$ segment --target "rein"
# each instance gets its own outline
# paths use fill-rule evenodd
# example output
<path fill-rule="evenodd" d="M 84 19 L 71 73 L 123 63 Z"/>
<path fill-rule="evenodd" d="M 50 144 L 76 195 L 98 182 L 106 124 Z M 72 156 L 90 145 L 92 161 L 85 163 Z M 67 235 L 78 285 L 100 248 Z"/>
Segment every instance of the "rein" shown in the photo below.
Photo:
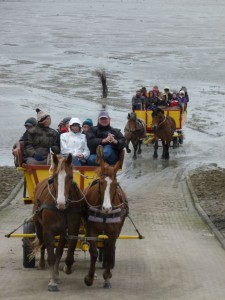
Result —
<path fill-rule="evenodd" d="M 162 121 L 157 125 L 158 129 L 166 120 L 167 119 L 165 115 L 163 121 Z"/>

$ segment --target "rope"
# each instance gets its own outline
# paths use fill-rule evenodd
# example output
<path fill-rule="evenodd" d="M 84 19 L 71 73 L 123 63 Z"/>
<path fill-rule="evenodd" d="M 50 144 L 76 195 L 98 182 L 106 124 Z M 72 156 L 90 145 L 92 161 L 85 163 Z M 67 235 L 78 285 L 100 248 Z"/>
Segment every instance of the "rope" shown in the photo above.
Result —
<path fill-rule="evenodd" d="M 90 177 L 81 173 L 79 170 L 74 170 L 73 173 L 79 173 L 79 175 L 86 179 L 94 179 L 92 180 L 97 179 L 97 176 L 93 177 L 95 176 Z"/>

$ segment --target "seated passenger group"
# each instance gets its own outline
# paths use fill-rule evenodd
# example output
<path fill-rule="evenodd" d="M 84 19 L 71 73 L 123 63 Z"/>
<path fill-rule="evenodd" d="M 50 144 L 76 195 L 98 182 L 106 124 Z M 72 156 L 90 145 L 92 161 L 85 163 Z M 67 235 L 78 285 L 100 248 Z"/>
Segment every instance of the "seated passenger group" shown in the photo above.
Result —
<path fill-rule="evenodd" d="M 137 90 L 135 96 L 133 96 L 132 101 L 132 109 L 135 110 L 149 110 L 154 109 L 155 106 L 173 107 L 176 106 L 183 110 L 186 110 L 187 106 L 188 101 L 189 103 L 189 98 L 186 87 L 182 86 L 179 92 L 175 91 L 171 92 L 169 87 L 167 86 L 164 87 L 164 91 L 162 92 L 159 91 L 158 86 L 154 86 L 153 89 L 148 92 L 147 91 L 146 87 L 143 87 L 139 90 Z"/>
<path fill-rule="evenodd" d="M 51 152 L 67 157 L 71 152 L 73 159 L 73 165 L 76 166 L 86 165 L 93 166 L 97 165 L 96 160 L 96 150 L 98 145 L 102 145 L 103 149 L 104 159 L 111 165 L 116 163 L 119 159 L 120 152 L 125 146 L 125 139 L 120 130 L 111 126 L 110 121 L 111 119 L 107 111 L 101 111 L 98 116 L 98 122 L 96 126 L 93 126 L 93 121 L 89 118 L 82 123 L 79 118 L 72 118 L 68 117 L 63 119 L 59 124 L 57 130 L 50 128 L 51 122 L 51 118 L 49 114 L 39 109 L 36 109 L 37 115 L 37 124 L 35 124 L 26 131 L 26 137 L 24 140 L 24 162 L 28 164 L 44 165 L 49 163 L 48 159 Z"/>

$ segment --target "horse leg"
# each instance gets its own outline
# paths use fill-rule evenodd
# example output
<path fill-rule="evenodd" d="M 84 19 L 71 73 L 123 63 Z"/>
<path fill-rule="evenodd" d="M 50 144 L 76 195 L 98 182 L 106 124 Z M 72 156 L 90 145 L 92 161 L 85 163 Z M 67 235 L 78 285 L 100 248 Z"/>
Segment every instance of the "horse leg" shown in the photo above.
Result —
<path fill-rule="evenodd" d="M 64 236 L 65 234 L 64 235 L 60 235 L 60 237 L 57 248 L 56 247 L 55 256 L 56 258 L 54 266 L 55 279 L 57 283 L 60 283 L 59 274 L 59 265 L 61 258 L 63 254 L 64 248 L 65 245 L 67 240 L 66 239 Z"/>
<path fill-rule="evenodd" d="M 77 239 L 70 239 L 68 243 L 68 247 L 67 254 L 65 261 L 64 272 L 67 274 L 71 274 L 72 272 L 72 266 L 74 262 L 74 252 L 76 247 L 77 241 Z M 70 216 L 74 218 L 70 218 L 72 219 L 67 221 L 70 226 L 72 223 L 72 227 L 71 229 L 69 225 L 68 231 L 68 235 L 74 236 L 78 236 L 79 232 L 80 224 L 81 219 L 79 215 L 76 214 L 76 216 L 72 215 Z"/>
<path fill-rule="evenodd" d="M 54 291 L 54 292 L 59 290 L 58 288 L 57 279 L 57 275 L 55 271 L 55 267 L 56 257 L 54 253 L 54 236 L 45 232 L 43 236 L 44 236 L 44 240 L 46 247 L 48 256 L 47 261 L 49 266 L 50 272 L 50 278 L 48 286 L 48 291 Z"/>
<path fill-rule="evenodd" d="M 166 145 L 165 141 L 162 141 L 162 144 L 163 150 L 161 158 L 164 159 L 166 159 Z"/>
<path fill-rule="evenodd" d="M 43 232 L 41 224 L 38 222 L 37 218 L 34 218 L 35 231 L 38 239 L 39 245 L 41 246 L 40 251 L 41 256 L 40 254 L 39 267 L 39 269 L 43 270 L 44 268 L 45 270 L 45 247 L 43 237 Z"/>
<path fill-rule="evenodd" d="M 111 269 L 112 269 L 114 265 L 115 255 L 115 247 L 116 239 L 109 238 L 107 242 L 107 246 L 105 250 L 106 252 L 106 267 L 104 272 L 103 273 L 103 277 L 105 281 L 104 282 L 104 288 L 111 288 L 111 285 L 110 280 L 112 276 Z"/>
<path fill-rule="evenodd" d="M 96 243 L 95 241 L 90 241 L 90 247 L 89 251 L 90 255 L 90 265 L 88 274 L 85 276 L 84 281 L 87 286 L 91 286 L 93 283 L 95 276 L 95 265 L 98 257 L 98 253 Z"/>
<path fill-rule="evenodd" d="M 133 157 L 134 160 L 138 159 L 137 158 L 137 150 L 138 146 L 136 142 L 134 142 L 133 145 L 134 152 Z"/>
<path fill-rule="evenodd" d="M 154 148 L 153 159 L 157 159 L 158 157 L 158 152 L 157 154 L 158 148 L 158 140 L 155 140 L 154 144 Z"/>
<path fill-rule="evenodd" d="M 165 157 L 163 157 L 167 160 L 169 160 L 169 151 L 170 143 L 166 142 L 165 145 Z"/>
<path fill-rule="evenodd" d="M 141 146 L 142 144 L 142 140 L 139 140 L 138 145 L 138 154 L 141 154 L 142 152 Z"/>
<path fill-rule="evenodd" d="M 131 153 L 131 151 L 129 147 L 130 140 L 126 140 L 126 149 L 127 153 Z"/>

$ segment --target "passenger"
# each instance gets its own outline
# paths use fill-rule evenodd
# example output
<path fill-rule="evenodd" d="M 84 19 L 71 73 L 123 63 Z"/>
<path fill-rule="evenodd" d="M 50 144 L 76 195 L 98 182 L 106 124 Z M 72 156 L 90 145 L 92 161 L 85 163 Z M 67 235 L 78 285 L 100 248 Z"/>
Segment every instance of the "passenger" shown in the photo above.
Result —
<path fill-rule="evenodd" d="M 22 136 L 20 137 L 19 142 L 16 142 L 13 146 L 12 153 L 14 157 L 14 163 L 16 167 L 21 166 L 24 161 L 23 156 L 23 145 L 21 145 L 26 141 L 28 141 L 28 131 L 32 128 L 37 125 L 37 122 L 35 118 L 31 117 L 32 118 L 28 118 L 25 122 L 24 125 L 26 129 L 26 130 Z M 23 143 L 19 143 L 22 142 L 24 142 Z"/>
<path fill-rule="evenodd" d="M 186 97 L 185 96 L 185 91 L 181 90 L 179 93 L 179 95 L 178 100 L 180 104 L 182 107 L 183 111 L 186 111 L 187 109 L 187 102 L 188 102 Z"/>
<path fill-rule="evenodd" d="M 31 128 L 28 132 L 28 140 L 24 144 L 24 159 L 27 164 L 34 164 L 43 165 L 47 164 L 48 155 L 51 151 L 57 154 L 59 153 L 58 134 L 55 130 L 49 127 L 51 124 L 51 118 L 49 113 L 43 111 L 38 108 L 36 109 L 37 115 L 37 126 Z"/>
<path fill-rule="evenodd" d="M 158 88 L 159 87 L 155 85 L 152 90 L 154 94 L 155 97 L 159 98 L 160 96 L 160 92 Z"/>
<path fill-rule="evenodd" d="M 91 155 L 89 157 L 87 161 L 88 165 L 93 166 L 97 165 L 96 160 L 96 150 L 98 145 L 102 145 L 104 153 L 104 158 L 107 163 L 111 165 L 115 164 L 119 159 L 119 155 L 121 150 L 125 148 L 125 139 L 123 135 L 119 129 L 111 127 L 110 124 L 111 119 L 107 111 L 101 111 L 98 116 L 98 122 L 97 126 L 92 126 L 87 133 L 86 138 L 87 136 L 87 144 L 90 150 Z"/>
<path fill-rule="evenodd" d="M 141 91 L 143 97 L 147 98 L 148 96 L 147 90 L 146 87 L 142 87 L 140 91 Z"/>
<path fill-rule="evenodd" d="M 156 104 L 156 106 L 163 106 L 168 107 L 169 106 L 168 101 L 167 94 L 163 93 L 162 95 L 158 100 Z"/>
<path fill-rule="evenodd" d="M 189 101 L 189 96 L 187 90 L 188 89 L 184 86 L 182 86 L 180 90 L 181 91 L 182 89 L 185 93 L 185 97 L 187 100 L 188 103 Z"/>
<path fill-rule="evenodd" d="M 82 133 L 86 135 L 87 133 L 87 132 L 92 125 L 93 127 L 93 123 L 92 119 L 88 118 L 82 123 Z"/>
<path fill-rule="evenodd" d="M 28 118 L 25 122 L 24 125 L 26 129 L 26 130 L 19 140 L 20 141 L 27 141 L 28 139 L 28 132 L 29 130 L 37 125 L 37 122 L 35 118 L 34 117 L 30 117 L 32 118 Z"/>
<path fill-rule="evenodd" d="M 133 96 L 132 101 L 132 110 L 141 110 L 143 109 L 143 105 L 145 101 L 145 97 L 144 97 L 142 92 L 141 90 L 137 90 L 136 93 L 136 94 L 137 95 Z"/>
<path fill-rule="evenodd" d="M 167 86 L 165 86 L 164 89 L 164 94 L 168 95 L 167 96 L 167 102 L 168 100 L 169 104 L 172 99 L 172 93 L 170 92 L 170 88 Z"/>
<path fill-rule="evenodd" d="M 177 95 L 177 92 L 173 92 L 172 95 L 172 99 L 169 104 L 170 107 L 178 107 L 182 108 L 182 105 L 179 103 Z"/>
<path fill-rule="evenodd" d="M 147 99 L 146 97 L 146 103 L 145 101 L 146 105 L 146 110 L 152 109 L 152 105 L 153 106 L 157 103 L 158 99 L 154 94 L 152 90 L 150 92 L 149 90 L 148 97 Z"/>
<path fill-rule="evenodd" d="M 69 122 L 71 119 L 71 117 L 67 117 L 65 118 L 60 122 L 58 126 L 58 130 L 57 130 L 59 134 L 61 134 L 69 131 Z"/>
<path fill-rule="evenodd" d="M 80 166 L 86 164 L 86 161 L 90 154 L 90 152 L 87 146 L 86 136 L 85 135 L 81 133 L 81 122 L 79 118 L 72 118 L 69 122 L 69 132 L 64 133 L 60 135 L 60 142 L 61 154 L 66 157 L 67 157 L 69 153 L 71 153 L 73 158 L 73 165 L 76 166 Z"/>

